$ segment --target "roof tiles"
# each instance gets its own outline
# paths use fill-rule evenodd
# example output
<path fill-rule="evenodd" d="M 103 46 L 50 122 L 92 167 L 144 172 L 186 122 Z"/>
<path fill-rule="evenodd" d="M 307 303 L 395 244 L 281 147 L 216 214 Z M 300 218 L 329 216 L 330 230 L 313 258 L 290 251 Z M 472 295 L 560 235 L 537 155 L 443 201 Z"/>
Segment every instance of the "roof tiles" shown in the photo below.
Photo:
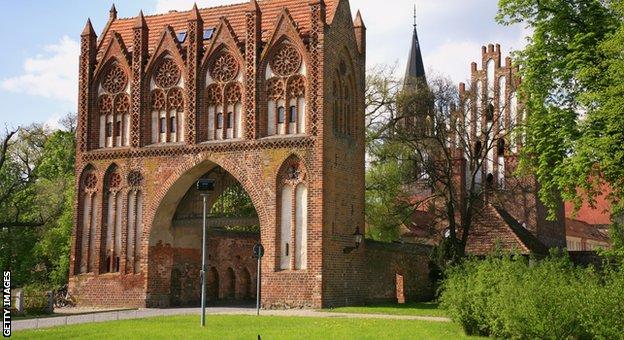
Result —
<path fill-rule="evenodd" d="M 301 33 L 307 33 L 310 29 L 310 6 L 307 0 L 265 0 L 257 2 L 262 14 L 262 40 L 267 40 L 272 32 L 278 17 L 283 8 L 287 8 L 290 14 L 297 24 Z M 199 13 L 204 22 L 204 28 L 211 28 L 217 26 L 221 17 L 226 17 L 239 39 L 245 39 L 245 13 L 248 9 L 249 1 L 237 4 L 199 9 Z M 152 51 L 158 43 L 164 29 L 167 25 L 172 26 L 175 32 L 186 31 L 191 12 L 191 8 L 187 11 L 174 11 L 164 14 L 145 16 L 145 20 L 150 31 L 149 36 L 149 50 Z M 105 34 L 103 41 L 107 45 L 112 32 L 118 32 L 131 51 L 133 29 L 137 19 L 133 17 L 114 20 Z M 325 0 L 328 21 L 331 21 L 336 7 L 339 0 Z"/>

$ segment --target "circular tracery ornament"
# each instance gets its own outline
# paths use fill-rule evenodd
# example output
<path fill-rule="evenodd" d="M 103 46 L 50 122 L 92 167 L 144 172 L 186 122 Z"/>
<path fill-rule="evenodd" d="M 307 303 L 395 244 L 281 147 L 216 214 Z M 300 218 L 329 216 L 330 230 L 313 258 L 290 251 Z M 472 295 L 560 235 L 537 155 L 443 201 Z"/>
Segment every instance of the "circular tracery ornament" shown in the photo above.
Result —
<path fill-rule="evenodd" d="M 119 113 L 128 113 L 130 109 L 130 101 L 128 96 L 124 94 L 118 95 L 115 101 L 115 110 Z"/>
<path fill-rule="evenodd" d="M 281 76 L 287 76 L 291 75 L 295 73 L 300 69 L 302 61 L 301 56 L 295 47 L 286 43 L 275 55 L 271 61 L 271 67 L 273 71 L 277 74 Z"/>
<path fill-rule="evenodd" d="M 96 187 L 97 183 L 97 178 L 95 174 L 93 173 L 89 173 L 87 174 L 86 174 L 83 181 L 83 185 L 88 189 L 93 189 Z"/>
<path fill-rule="evenodd" d="M 208 87 L 207 92 L 207 98 L 208 104 L 215 105 L 223 104 L 222 103 L 222 91 L 223 93 L 221 86 L 217 84 L 212 84 Z"/>
<path fill-rule="evenodd" d="M 104 113 L 105 112 L 110 112 L 112 109 L 112 100 L 111 96 L 107 95 L 100 96 L 98 106 L 100 111 Z"/>
<path fill-rule="evenodd" d="M 213 79 L 220 82 L 227 82 L 233 80 L 238 74 L 239 70 L 239 66 L 234 56 L 229 53 L 222 53 L 213 63 L 211 68 L 210 73 Z"/>
<path fill-rule="evenodd" d="M 301 97 L 305 95 L 305 81 L 303 77 L 299 76 L 296 76 L 289 81 L 288 91 L 288 95 L 292 98 L 296 98 Z"/>
<path fill-rule="evenodd" d="M 118 188 L 121 184 L 121 176 L 117 173 L 115 172 L 110 175 L 109 182 L 109 188 L 114 189 L 114 188 Z"/>
<path fill-rule="evenodd" d="M 179 110 L 183 109 L 184 105 L 183 100 L 183 94 L 181 89 L 177 88 L 172 88 L 169 92 L 167 98 L 168 96 L 168 107 L 171 109 L 175 109 Z"/>
<path fill-rule="evenodd" d="M 151 108 L 153 109 L 160 110 L 165 108 L 165 94 L 160 90 L 156 90 L 152 92 L 151 97 Z"/>
<path fill-rule="evenodd" d="M 136 187 L 141 186 L 143 178 L 140 172 L 135 170 L 136 171 L 131 171 L 128 176 L 128 185 Z"/>
<path fill-rule="evenodd" d="M 171 59 L 165 59 L 161 64 L 156 72 L 155 81 L 157 85 L 163 88 L 169 88 L 175 86 L 179 83 L 181 75 L 180 69 L 175 62 Z"/>
<path fill-rule="evenodd" d="M 225 94 L 225 98 L 228 104 L 229 103 L 236 103 L 240 101 L 241 101 L 242 93 L 240 86 L 238 84 L 234 83 L 226 88 Z"/>
<path fill-rule="evenodd" d="M 270 99 L 274 100 L 285 99 L 285 89 L 284 82 L 282 79 L 278 78 L 273 78 L 271 79 L 270 79 L 267 85 L 267 92 Z"/>
<path fill-rule="evenodd" d="M 107 92 L 114 94 L 121 92 L 127 88 L 128 78 L 125 72 L 119 65 L 114 65 L 116 66 L 111 67 L 104 79 L 102 86 Z"/>

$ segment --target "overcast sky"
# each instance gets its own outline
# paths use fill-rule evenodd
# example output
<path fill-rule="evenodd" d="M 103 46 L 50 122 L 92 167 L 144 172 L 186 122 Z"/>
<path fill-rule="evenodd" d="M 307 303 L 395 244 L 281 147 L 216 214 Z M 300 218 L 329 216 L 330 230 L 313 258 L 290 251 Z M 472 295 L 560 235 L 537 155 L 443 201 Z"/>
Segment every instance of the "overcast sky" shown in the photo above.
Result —
<path fill-rule="evenodd" d="M 96 32 L 100 33 L 106 23 L 111 2 L 95 0 L 14 1 L 0 0 L 0 39 L 5 47 L 0 55 L 0 121 L 3 125 L 14 126 L 38 122 L 46 122 L 52 126 L 56 126 L 58 119 L 68 112 L 76 112 L 79 37 L 87 17 L 92 19 Z M 378 64 L 396 64 L 402 74 L 410 47 L 413 19 L 413 6 L 417 6 L 418 28 L 426 69 L 447 75 L 457 82 L 468 79 L 470 62 L 479 60 L 481 46 L 490 43 L 500 43 L 505 54 L 523 47 L 525 32 L 521 26 L 507 27 L 496 24 L 497 0 L 350 0 L 353 13 L 360 9 L 368 31 L 368 67 Z M 148 14 L 163 12 L 173 9 L 187 10 L 192 7 L 194 0 L 121 0 L 115 2 L 120 17 L 135 16 L 141 8 Z M 242 0 L 198 0 L 198 6 L 203 7 L 240 2 Z"/>

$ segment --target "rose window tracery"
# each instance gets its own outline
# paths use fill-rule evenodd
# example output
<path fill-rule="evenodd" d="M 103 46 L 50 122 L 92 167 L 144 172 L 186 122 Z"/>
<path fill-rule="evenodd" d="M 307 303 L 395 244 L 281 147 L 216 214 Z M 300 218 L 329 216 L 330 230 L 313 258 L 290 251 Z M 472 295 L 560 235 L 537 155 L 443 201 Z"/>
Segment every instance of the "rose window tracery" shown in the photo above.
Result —
<path fill-rule="evenodd" d="M 95 188 L 97 184 L 97 178 L 95 174 L 93 173 L 89 173 L 87 174 L 86 174 L 83 181 L 83 185 L 88 189 L 95 189 Z"/>
<path fill-rule="evenodd" d="M 234 56 L 229 53 L 223 53 L 216 59 L 212 65 L 210 72 L 213 79 L 220 82 L 228 82 L 234 79 L 238 74 L 239 70 L 239 66 L 237 61 Z"/>
<path fill-rule="evenodd" d="M 128 176 L 128 184 L 131 186 L 136 187 L 141 186 L 143 179 L 143 177 L 139 171 L 131 171 Z"/>
<path fill-rule="evenodd" d="M 111 96 L 106 95 L 99 97 L 99 101 L 98 106 L 101 112 L 110 112 L 112 109 L 112 105 L 113 105 Z"/>
<path fill-rule="evenodd" d="M 207 100 L 209 104 L 218 105 L 222 103 L 222 89 L 220 85 L 216 84 L 213 84 L 208 87 L 207 92 Z"/>
<path fill-rule="evenodd" d="M 301 66 L 302 61 L 301 56 L 295 47 L 288 44 L 284 44 L 281 48 L 275 55 L 271 61 L 271 67 L 274 72 L 280 76 L 288 76 L 298 72 Z"/>
<path fill-rule="evenodd" d="M 181 76 L 181 72 L 174 60 L 170 59 L 165 59 L 158 68 L 157 73 L 156 71 L 155 81 L 157 85 L 163 88 L 169 88 L 175 86 L 179 83 Z"/>
<path fill-rule="evenodd" d="M 114 173 L 110 175 L 109 182 L 109 188 L 111 189 L 115 189 L 120 187 L 121 183 L 121 177 L 118 173 Z"/>
<path fill-rule="evenodd" d="M 283 99 L 285 96 L 285 89 L 284 82 L 282 79 L 276 78 L 272 78 L 274 79 L 269 80 L 267 87 L 267 93 L 270 99 L 274 100 Z"/>
<path fill-rule="evenodd" d="M 115 94 L 121 92 L 127 88 L 128 78 L 125 71 L 118 65 L 115 65 L 109 70 L 104 79 L 102 86 L 107 92 Z"/>
<path fill-rule="evenodd" d="M 170 108 L 180 109 L 183 108 L 184 103 L 182 90 L 178 88 L 174 88 L 169 91 L 168 96 L 168 104 Z"/>
<path fill-rule="evenodd" d="M 305 81 L 303 77 L 298 76 L 293 79 L 289 82 L 288 93 L 288 95 L 292 98 L 296 98 L 304 96 L 305 92 Z"/>
<path fill-rule="evenodd" d="M 242 92 L 240 86 L 237 84 L 233 84 L 235 85 L 228 86 L 225 93 L 225 98 L 228 103 L 236 103 L 240 101 L 242 96 Z"/>
<path fill-rule="evenodd" d="M 119 95 L 116 99 L 115 103 L 115 107 L 116 111 L 120 113 L 129 112 L 130 108 L 130 101 L 128 96 L 126 95 Z"/>
<path fill-rule="evenodd" d="M 164 93 L 161 91 L 153 91 L 151 97 L 151 105 L 152 109 L 159 110 L 160 110 L 165 108 L 165 104 L 166 102 Z"/>

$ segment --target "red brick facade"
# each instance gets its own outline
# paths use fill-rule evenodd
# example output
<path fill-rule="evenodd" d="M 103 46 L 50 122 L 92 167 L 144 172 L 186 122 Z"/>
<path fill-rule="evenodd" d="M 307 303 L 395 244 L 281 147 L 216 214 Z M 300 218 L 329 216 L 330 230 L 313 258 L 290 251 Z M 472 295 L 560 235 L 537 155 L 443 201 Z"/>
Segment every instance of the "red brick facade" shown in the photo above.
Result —
<path fill-rule="evenodd" d="M 162 307 L 197 304 L 201 227 L 175 221 L 185 196 L 198 179 L 219 166 L 241 185 L 252 200 L 260 227 L 259 236 L 222 233 L 212 235 L 209 242 L 209 299 L 249 299 L 256 294 L 248 288 L 255 285 L 255 268 L 250 258 L 252 245 L 259 240 L 266 248 L 262 271 L 262 305 L 268 308 L 291 307 L 319 307 L 362 303 L 368 299 L 369 256 L 365 245 L 347 255 L 342 250 L 354 244 L 353 232 L 364 227 L 364 127 L 365 29 L 359 14 L 354 23 L 347 0 L 267 0 L 212 8 L 119 20 L 114 9 L 99 40 L 88 21 L 82 36 L 80 64 L 77 174 L 75 220 L 70 271 L 70 287 L 80 305 L 139 307 Z M 389 261 L 399 252 L 379 256 Z M 410 261 L 425 261 L 424 257 L 410 257 Z M 394 284 L 394 272 L 389 280 Z"/>

